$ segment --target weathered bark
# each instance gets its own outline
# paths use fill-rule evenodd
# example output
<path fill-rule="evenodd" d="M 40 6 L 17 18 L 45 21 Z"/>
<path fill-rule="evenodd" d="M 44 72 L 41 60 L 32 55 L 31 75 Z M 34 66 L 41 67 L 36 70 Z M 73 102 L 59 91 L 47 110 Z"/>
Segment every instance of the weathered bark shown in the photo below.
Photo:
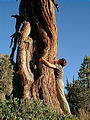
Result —
<path fill-rule="evenodd" d="M 53 62 L 57 60 L 57 32 L 56 21 L 55 17 L 54 6 L 51 0 L 45 1 L 45 5 L 43 2 L 43 0 L 36 0 L 38 1 L 30 0 L 21 0 L 20 8 L 19 11 L 20 15 L 25 15 L 23 16 L 27 19 L 26 20 L 24 23 L 23 31 L 22 29 L 21 32 L 21 37 L 19 41 L 18 49 L 17 54 L 17 61 L 16 65 L 18 66 L 17 75 L 17 81 L 20 81 L 16 84 L 19 84 L 18 91 L 18 95 L 21 97 L 32 97 L 36 100 L 41 100 L 45 103 L 48 103 L 50 107 L 54 108 L 58 111 L 62 112 L 60 106 L 59 100 L 58 99 L 56 82 L 55 78 L 54 71 L 53 69 L 49 68 L 43 64 L 39 62 L 39 59 L 42 57 L 49 61 L 51 63 L 55 63 Z M 23 13 L 24 9 L 26 12 L 26 14 Z M 31 26 L 31 34 L 30 31 L 30 24 Z"/>
<path fill-rule="evenodd" d="M 18 79 L 20 83 L 20 87 L 19 85 L 20 89 L 19 87 L 20 96 L 25 98 L 26 97 L 30 97 L 30 87 L 33 82 L 34 82 L 33 75 L 31 72 L 30 67 L 30 63 L 29 63 L 32 58 L 33 48 L 33 42 L 31 38 L 29 36 L 31 29 L 30 23 L 28 21 L 24 21 L 22 29 L 20 33 L 21 33 L 21 36 L 19 42 L 18 48 L 17 63 L 18 69 L 17 74 L 19 79 Z"/>

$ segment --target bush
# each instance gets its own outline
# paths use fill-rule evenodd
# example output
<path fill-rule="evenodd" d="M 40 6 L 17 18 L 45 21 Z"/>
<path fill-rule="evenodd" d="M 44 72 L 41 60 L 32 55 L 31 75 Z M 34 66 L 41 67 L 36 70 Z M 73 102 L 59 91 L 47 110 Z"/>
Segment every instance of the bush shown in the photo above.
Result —
<path fill-rule="evenodd" d="M 7 55 L 1 55 L 0 53 L 0 99 L 4 99 L 6 95 L 10 95 L 12 91 L 12 86 L 13 72 L 13 67 L 10 62 L 9 60 L 9 56 Z"/>
<path fill-rule="evenodd" d="M 50 108 L 46 105 L 45 106 L 42 102 L 38 101 L 34 101 L 33 99 L 22 99 L 20 100 L 16 98 L 12 98 L 12 96 L 9 100 L 5 100 L 0 102 L 0 120 L 79 120 L 76 117 L 72 116 L 70 116 L 70 117 L 66 115 L 67 116 L 63 116 L 59 113 L 58 113 L 54 110 Z"/>

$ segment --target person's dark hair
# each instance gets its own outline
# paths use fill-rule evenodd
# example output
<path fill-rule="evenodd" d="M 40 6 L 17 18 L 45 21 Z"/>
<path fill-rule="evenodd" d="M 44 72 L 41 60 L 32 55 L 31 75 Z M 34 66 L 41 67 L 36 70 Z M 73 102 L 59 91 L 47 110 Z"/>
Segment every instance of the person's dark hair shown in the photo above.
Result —
<path fill-rule="evenodd" d="M 63 68 L 67 63 L 66 59 L 62 58 L 63 59 L 59 59 L 56 63 L 56 64 L 60 64 Z"/>

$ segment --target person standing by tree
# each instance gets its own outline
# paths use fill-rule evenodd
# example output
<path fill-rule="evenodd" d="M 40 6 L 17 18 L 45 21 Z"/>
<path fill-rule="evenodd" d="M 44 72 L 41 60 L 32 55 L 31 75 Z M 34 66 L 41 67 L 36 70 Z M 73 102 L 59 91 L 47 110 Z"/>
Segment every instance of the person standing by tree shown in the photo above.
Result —
<path fill-rule="evenodd" d="M 65 59 L 64 58 L 60 59 L 54 64 L 49 63 L 48 61 L 43 58 L 40 58 L 40 62 L 42 62 L 47 66 L 54 69 L 55 76 L 57 85 L 57 87 L 58 99 L 60 103 L 60 105 L 64 114 L 68 114 L 71 115 L 70 109 L 67 101 L 64 93 L 64 89 L 63 76 L 63 67 L 66 66 L 67 63 Z"/>

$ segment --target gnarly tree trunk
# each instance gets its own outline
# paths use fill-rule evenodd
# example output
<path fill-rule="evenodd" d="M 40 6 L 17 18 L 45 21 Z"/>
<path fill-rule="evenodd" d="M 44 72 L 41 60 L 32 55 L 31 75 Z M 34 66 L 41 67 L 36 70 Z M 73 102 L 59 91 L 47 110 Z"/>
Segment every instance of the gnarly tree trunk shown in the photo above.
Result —
<path fill-rule="evenodd" d="M 19 68 L 17 74 L 19 77 L 20 87 L 19 85 L 20 89 L 19 87 L 20 91 L 19 89 L 20 93 L 20 96 L 25 98 L 26 97 L 30 97 L 30 87 L 33 82 L 34 82 L 33 78 L 33 74 L 31 72 L 30 68 L 29 63 L 32 58 L 33 47 L 33 43 L 32 39 L 28 36 L 30 34 L 31 28 L 30 23 L 28 21 L 24 21 L 24 23 L 21 31 L 21 35 L 18 48 L 17 64 L 18 68 Z"/>
<path fill-rule="evenodd" d="M 18 96 L 23 97 L 32 97 L 36 100 L 41 100 L 45 103 L 48 103 L 50 107 L 54 108 L 58 111 L 62 112 L 60 106 L 59 100 L 58 99 L 56 82 L 54 72 L 55 71 L 51 68 L 49 68 L 43 64 L 39 62 L 39 59 L 42 57 L 49 61 L 51 63 L 55 63 L 53 62 L 57 60 L 57 31 L 55 15 L 54 10 L 54 6 L 51 0 L 45 1 L 45 3 L 41 0 L 33 1 L 35 0 L 21 0 L 21 2 L 19 10 L 20 15 L 24 15 L 24 16 L 26 19 L 25 23 L 24 21 L 24 26 L 22 30 L 21 31 L 21 36 L 19 42 L 17 53 L 17 60 L 16 65 L 18 66 L 17 75 L 18 92 Z M 26 13 L 24 14 L 23 12 L 25 9 Z M 31 28 L 31 33 L 30 30 L 30 26 Z"/>

